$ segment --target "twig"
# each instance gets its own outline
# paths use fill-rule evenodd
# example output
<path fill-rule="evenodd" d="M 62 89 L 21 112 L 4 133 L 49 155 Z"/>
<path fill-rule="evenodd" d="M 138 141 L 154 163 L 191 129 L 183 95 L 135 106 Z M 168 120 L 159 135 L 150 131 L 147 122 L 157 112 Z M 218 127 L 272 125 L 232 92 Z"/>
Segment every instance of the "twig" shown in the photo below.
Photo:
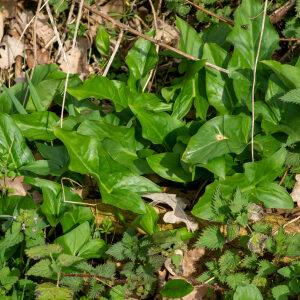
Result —
<path fill-rule="evenodd" d="M 257 67 L 259 59 L 262 42 L 265 25 L 266 16 L 267 14 L 268 0 L 265 0 L 262 21 L 261 29 L 258 46 L 257 52 L 254 64 L 253 71 L 252 93 L 251 98 L 252 113 L 251 130 L 251 155 L 252 163 L 254 160 L 254 136 L 255 116 L 255 93 L 256 79 Z"/>
<path fill-rule="evenodd" d="M 272 24 L 275 24 L 282 20 L 284 17 L 293 6 L 295 5 L 296 1 L 297 0 L 291 0 L 287 2 L 282 6 L 280 7 L 276 10 L 270 15 L 270 20 Z"/>
<path fill-rule="evenodd" d="M 70 66 L 68 63 L 67 67 L 67 71 L 64 88 L 62 103 L 60 119 L 60 126 L 62 129 L 63 125 L 63 121 L 65 104 L 67 91 L 68 84 L 70 73 Z M 80 4 L 79 5 L 79 9 L 76 22 L 74 34 L 71 51 L 75 48 L 78 31 L 81 18 L 82 14 L 83 4 L 84 4 L 84 0 L 81 0 Z"/>
<path fill-rule="evenodd" d="M 185 0 L 185 2 L 191 5 L 197 9 L 217 19 L 232 26 L 234 26 L 234 21 L 231 20 L 218 15 L 208 10 L 204 7 L 196 4 L 193 2 L 189 0 Z"/>
<path fill-rule="evenodd" d="M 102 75 L 104 77 L 106 77 L 112 64 L 115 57 L 117 53 L 121 43 L 123 36 L 123 32 L 124 34 L 123 30 L 121 30 L 118 37 L 117 41 L 112 54 L 110 58 Z"/>
<path fill-rule="evenodd" d="M 82 5 L 90 11 L 95 14 L 110 22 L 114 25 L 125 31 L 127 31 L 133 34 L 151 42 L 158 45 L 163 48 L 167 49 L 184 57 L 190 60 L 194 61 L 198 61 L 200 59 L 193 56 L 173 47 L 158 40 L 142 33 L 134 29 L 129 26 L 118 21 L 106 14 L 101 11 L 99 11 L 86 4 Z M 206 66 L 214 69 L 219 71 L 223 73 L 229 74 L 229 71 L 223 68 L 207 62 L 205 64 Z M 78 3 L 79 0 L 74 0 Z"/>
<path fill-rule="evenodd" d="M 293 42 L 300 43 L 300 38 L 280 38 L 280 41 L 285 42 Z"/>

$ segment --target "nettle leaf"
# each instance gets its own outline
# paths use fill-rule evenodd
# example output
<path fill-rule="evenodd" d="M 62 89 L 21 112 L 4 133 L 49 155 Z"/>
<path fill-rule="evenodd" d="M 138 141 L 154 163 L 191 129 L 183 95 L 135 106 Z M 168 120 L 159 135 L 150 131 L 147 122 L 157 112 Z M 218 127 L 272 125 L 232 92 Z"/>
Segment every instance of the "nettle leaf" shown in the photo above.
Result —
<path fill-rule="evenodd" d="M 62 248 L 60 245 L 54 244 L 46 244 L 44 245 L 36 246 L 25 250 L 25 252 L 28 257 L 33 259 L 36 260 L 49 256 L 53 254 L 58 254 L 62 252 Z"/>
<path fill-rule="evenodd" d="M 250 117 L 244 115 L 230 116 L 226 115 L 217 117 L 216 117 L 206 122 L 190 140 L 182 158 L 186 163 L 197 164 L 206 163 L 214 158 L 221 156 L 228 153 L 234 153 L 239 154 L 244 150 L 247 145 L 251 127 L 250 123 L 251 123 Z"/>
<path fill-rule="evenodd" d="M 290 65 L 286 64 L 282 64 L 279 62 L 271 60 L 267 61 L 262 61 L 262 64 L 263 63 L 271 69 L 284 84 L 287 88 L 292 89 L 296 89 L 300 88 L 300 68 Z"/>
<path fill-rule="evenodd" d="M 210 226 L 208 227 L 202 231 L 201 235 L 195 244 L 199 247 L 205 247 L 211 250 L 220 249 L 222 249 L 225 243 L 225 238 L 218 227 L 216 226 Z"/>
<path fill-rule="evenodd" d="M 58 300 L 62 299 L 67 300 L 72 300 L 73 298 L 73 291 L 65 287 L 60 287 L 55 284 L 51 283 L 44 283 L 37 285 L 35 292 L 36 298 L 37 299 L 41 300 L 48 299 Z"/>
<path fill-rule="evenodd" d="M 182 167 L 180 159 L 180 155 L 176 153 L 159 153 L 161 154 L 157 154 L 147 157 L 147 161 L 152 170 L 163 178 L 178 182 L 189 182 L 193 180 L 193 176 L 192 173 L 188 172 Z"/>
<path fill-rule="evenodd" d="M 169 280 L 162 288 L 160 292 L 163 297 L 171 298 L 171 299 L 184 297 L 192 292 L 194 288 L 193 287 L 190 283 L 182 279 L 172 279 L 174 280 Z"/>
<path fill-rule="evenodd" d="M 20 114 L 11 116 L 15 122 L 22 132 L 23 136 L 31 140 L 41 140 L 50 141 L 56 138 L 53 132 L 53 127 L 56 126 L 59 120 L 58 116 L 52 112 L 44 111 L 46 112 L 35 112 L 30 114 L 22 115 Z"/>
<path fill-rule="evenodd" d="M 21 167 L 21 166 L 31 162 L 35 159 L 34 158 L 30 150 L 26 144 L 23 136 L 20 130 L 11 117 L 6 114 L 0 114 L 0 146 L 1 156 L 7 155 L 7 163 L 13 163 L 16 168 Z"/>
<path fill-rule="evenodd" d="M 191 26 L 185 21 L 177 17 L 176 21 L 176 25 L 180 32 L 179 49 L 197 58 L 201 58 L 202 54 L 203 41 L 202 40 L 200 36 L 192 26 Z"/>
<path fill-rule="evenodd" d="M 300 104 L 300 88 L 296 89 L 294 89 L 285 94 L 284 96 L 280 97 L 280 100 L 284 102 L 289 103 Z"/>
<path fill-rule="evenodd" d="M 259 290 L 255 285 L 249 284 L 247 285 L 238 286 L 233 296 L 233 300 L 242 300 L 240 299 L 247 300 L 263 300 L 263 298 Z"/>
<path fill-rule="evenodd" d="M 235 95 L 232 86 L 232 80 L 228 78 L 228 76 L 221 73 L 221 72 L 211 69 L 206 68 L 206 76 L 205 80 L 206 84 L 206 93 L 208 100 L 209 104 L 215 108 L 220 114 L 229 114 L 231 111 L 234 104 Z M 203 51 L 203 58 L 209 62 L 222 67 L 226 67 L 228 60 L 228 53 L 222 48 L 216 44 L 205 44 Z"/>
<path fill-rule="evenodd" d="M 151 42 L 141 38 L 135 42 L 133 46 L 129 51 L 126 57 L 126 63 L 129 69 L 130 73 L 128 81 L 128 85 L 129 85 L 131 89 L 135 90 L 137 89 L 141 91 L 143 90 L 145 84 L 147 84 L 147 80 L 150 72 L 155 66 L 158 60 L 158 56 L 155 44 Z M 136 85 L 138 81 L 140 81 L 138 87 Z M 153 36 L 153 32 L 148 35 Z"/>

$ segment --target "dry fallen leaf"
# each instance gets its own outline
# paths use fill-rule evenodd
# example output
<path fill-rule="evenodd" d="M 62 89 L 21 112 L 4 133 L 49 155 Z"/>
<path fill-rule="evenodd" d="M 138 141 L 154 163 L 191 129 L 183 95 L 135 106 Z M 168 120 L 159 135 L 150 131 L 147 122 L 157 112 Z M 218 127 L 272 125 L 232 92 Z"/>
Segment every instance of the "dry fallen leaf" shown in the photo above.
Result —
<path fill-rule="evenodd" d="M 23 56 L 24 44 L 16 38 L 6 35 L 5 35 L 1 44 L 0 45 L 0 68 L 2 69 L 6 69 L 12 66 L 14 64 L 16 56 Z"/>
<path fill-rule="evenodd" d="M 158 27 L 157 34 L 156 32 L 156 37 L 157 39 L 162 41 L 167 44 L 170 44 L 175 45 L 179 39 L 179 31 L 173 26 L 172 26 L 166 22 L 165 23 L 162 19 L 158 19 L 157 21 Z"/>
<path fill-rule="evenodd" d="M 182 298 L 180 299 L 185 300 L 198 300 L 207 299 L 206 296 L 208 291 L 208 287 L 203 285 L 199 285 L 201 286 L 194 286 L 194 290 L 189 294 Z"/>
<path fill-rule="evenodd" d="M 66 54 L 69 64 L 65 61 L 63 55 L 61 57 L 59 61 L 61 70 L 65 72 L 69 72 L 68 71 L 72 74 L 79 74 L 83 75 L 86 74 L 87 70 L 87 50 L 89 47 L 88 40 L 85 38 L 79 38 L 77 42 L 77 45 L 66 52 Z"/>
<path fill-rule="evenodd" d="M 295 177 L 296 182 L 295 183 L 294 187 L 290 195 L 291 195 L 292 198 L 295 203 L 296 201 L 299 208 L 300 206 L 300 174 L 297 174 Z"/>
<path fill-rule="evenodd" d="M 147 194 L 143 196 L 152 200 L 152 205 L 161 204 L 166 204 L 172 208 L 172 211 L 166 212 L 163 218 L 164 222 L 173 224 L 182 222 L 186 224 L 188 230 L 192 231 L 196 231 L 198 228 L 198 224 L 193 217 L 186 214 L 184 210 L 189 202 L 184 198 L 180 197 L 175 194 L 159 193 L 154 193 L 150 194 Z"/>
<path fill-rule="evenodd" d="M 9 178 L 1 179 L 0 182 L 0 189 L 8 189 L 8 194 L 11 196 L 15 195 L 18 196 L 26 196 L 27 192 L 31 187 L 23 182 L 24 178 L 24 176 L 18 176 L 14 178 Z"/>
<path fill-rule="evenodd" d="M 183 277 L 188 277 L 194 274 L 199 268 L 199 261 L 203 256 L 205 253 L 205 249 L 203 248 L 194 248 L 196 249 L 191 249 L 185 252 L 183 257 L 182 264 Z"/>
<path fill-rule="evenodd" d="M 43 45 L 47 45 L 53 38 L 55 36 L 54 31 L 52 27 L 48 22 L 48 17 L 40 13 L 36 21 L 36 32 L 37 36 L 39 39 L 43 44 Z"/>
<path fill-rule="evenodd" d="M 0 10 L 0 42 L 1 42 L 4 32 L 4 17 L 2 12 Z"/>

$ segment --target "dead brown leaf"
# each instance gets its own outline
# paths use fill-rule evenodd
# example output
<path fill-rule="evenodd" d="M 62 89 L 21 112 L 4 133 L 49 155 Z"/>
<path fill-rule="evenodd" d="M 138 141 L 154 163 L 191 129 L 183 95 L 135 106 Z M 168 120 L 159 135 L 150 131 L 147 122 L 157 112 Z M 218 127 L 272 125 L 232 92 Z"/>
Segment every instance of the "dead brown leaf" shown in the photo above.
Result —
<path fill-rule="evenodd" d="M 55 36 L 54 31 L 52 27 L 48 22 L 48 18 L 46 15 L 40 14 L 36 20 L 36 34 L 38 38 L 43 45 L 47 45 L 53 38 Z"/>
<path fill-rule="evenodd" d="M 13 195 L 20 196 L 26 196 L 27 192 L 31 187 L 30 185 L 26 184 L 23 182 L 24 178 L 24 176 L 18 176 L 14 178 L 9 178 L 1 179 L 0 182 L 0 189 L 3 190 L 3 189 L 8 190 L 8 195 L 13 196 Z"/>
<path fill-rule="evenodd" d="M 294 202 L 296 202 L 298 207 L 300 207 L 300 174 L 296 174 L 295 179 L 296 181 L 293 189 L 290 195 L 291 195 L 292 198 Z"/>
<path fill-rule="evenodd" d="M 12 66 L 14 64 L 16 56 L 23 56 L 24 45 L 22 42 L 15 38 L 8 35 L 5 35 L 1 44 L 0 45 L 0 68 L 2 69 L 6 69 Z"/>
<path fill-rule="evenodd" d="M 172 211 L 166 212 L 163 218 L 164 222 L 173 224 L 182 222 L 186 224 L 188 230 L 192 231 L 196 231 L 198 228 L 198 224 L 195 219 L 191 216 L 187 215 L 187 214 L 184 210 L 188 203 L 187 199 L 180 197 L 175 194 L 159 193 L 153 193 L 151 194 L 147 194 L 143 196 L 152 200 L 152 205 L 161 204 L 165 204 L 171 207 Z"/>
<path fill-rule="evenodd" d="M 205 253 L 205 249 L 201 248 L 194 248 L 196 249 L 191 249 L 185 252 L 183 257 L 182 264 L 183 275 L 184 277 L 188 277 L 192 275 L 198 270 L 199 270 L 199 261 L 203 256 Z"/>

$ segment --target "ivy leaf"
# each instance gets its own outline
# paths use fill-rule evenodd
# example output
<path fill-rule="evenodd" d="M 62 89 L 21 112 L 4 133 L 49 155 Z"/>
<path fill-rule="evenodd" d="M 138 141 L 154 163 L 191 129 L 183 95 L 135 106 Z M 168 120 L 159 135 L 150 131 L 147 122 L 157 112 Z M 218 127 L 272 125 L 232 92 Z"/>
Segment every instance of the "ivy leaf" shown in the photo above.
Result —
<path fill-rule="evenodd" d="M 100 25 L 99 26 L 97 32 L 97 34 L 95 40 L 96 47 L 98 51 L 101 55 L 107 56 L 109 53 L 110 37 L 106 30 L 104 26 Z"/>
<path fill-rule="evenodd" d="M 184 280 L 180 279 L 175 279 L 173 280 L 169 280 L 162 288 L 160 292 L 163 297 L 171 298 L 171 299 L 184 297 L 185 296 L 189 294 L 193 291 L 193 287 L 191 284 Z"/>

